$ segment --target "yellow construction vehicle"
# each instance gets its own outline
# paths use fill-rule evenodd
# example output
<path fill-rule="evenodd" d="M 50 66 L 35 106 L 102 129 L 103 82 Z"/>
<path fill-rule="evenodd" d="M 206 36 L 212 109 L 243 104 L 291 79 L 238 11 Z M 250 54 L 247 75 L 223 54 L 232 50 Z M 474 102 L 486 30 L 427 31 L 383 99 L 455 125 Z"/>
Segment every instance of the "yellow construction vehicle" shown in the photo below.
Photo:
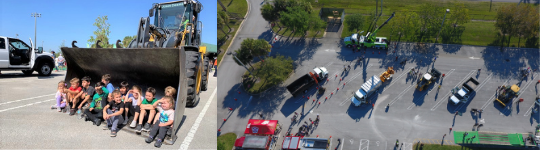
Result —
<path fill-rule="evenodd" d="M 164 94 L 164 89 L 168 86 L 176 87 L 177 91 L 175 110 L 175 116 L 172 135 L 168 135 L 164 143 L 173 144 L 177 138 L 176 134 L 184 117 L 185 106 L 196 106 L 199 101 L 199 93 L 207 89 L 208 76 L 211 62 L 217 58 L 217 52 L 208 52 L 205 46 L 201 46 L 202 24 L 198 19 L 205 16 L 199 15 L 203 8 L 200 2 L 192 0 L 181 0 L 164 3 L 154 3 L 150 9 L 148 17 L 142 17 L 139 22 L 136 37 L 123 49 L 117 39 L 116 48 L 101 48 L 106 46 L 101 45 L 99 39 L 95 44 L 95 48 L 79 48 L 72 43 L 72 48 L 62 47 L 61 50 L 65 57 L 68 67 L 65 79 L 67 81 L 75 77 L 81 78 L 85 76 L 90 76 L 92 85 L 100 81 L 102 75 L 108 74 L 112 75 L 111 83 L 117 87 L 121 81 L 126 81 L 131 85 L 139 85 L 145 91 L 149 86 L 156 89 L 156 98 L 161 98 Z M 154 17 L 152 25 L 150 21 L 150 17 Z M 107 46 L 109 41 L 103 41 Z"/>
<path fill-rule="evenodd" d="M 498 93 L 499 93 L 496 99 L 496 101 L 500 103 L 502 106 L 506 106 L 506 104 L 514 99 L 519 93 L 520 88 L 516 85 L 515 84 L 510 87 L 504 86 L 503 86 L 499 89 Z"/>
<path fill-rule="evenodd" d="M 425 73 L 422 77 L 422 78 L 417 81 L 417 85 L 416 88 L 420 91 L 424 90 L 428 87 L 426 86 L 429 85 L 434 81 L 441 76 L 441 72 L 434 68 L 429 71 L 431 72 Z"/>
<path fill-rule="evenodd" d="M 386 71 L 380 75 L 380 79 L 383 83 L 384 82 L 391 79 L 392 75 L 393 74 L 395 73 L 393 69 L 393 67 L 388 67 L 387 71 Z"/>

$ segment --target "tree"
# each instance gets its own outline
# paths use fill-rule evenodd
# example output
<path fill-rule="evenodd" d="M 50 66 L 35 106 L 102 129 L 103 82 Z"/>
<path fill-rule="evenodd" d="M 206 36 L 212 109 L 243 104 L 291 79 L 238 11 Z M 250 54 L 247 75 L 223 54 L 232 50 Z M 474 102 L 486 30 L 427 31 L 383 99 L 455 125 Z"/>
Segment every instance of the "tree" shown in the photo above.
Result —
<path fill-rule="evenodd" d="M 429 36 L 434 35 L 439 31 L 444 14 L 446 10 L 441 8 L 440 6 L 434 5 L 431 3 L 426 3 L 422 5 L 421 6 L 417 14 L 418 14 L 419 19 L 420 23 L 420 27 L 416 29 L 418 34 L 419 32 L 421 35 L 419 40 L 422 41 L 423 36 L 426 34 Z"/>
<path fill-rule="evenodd" d="M 223 30 L 223 25 L 225 24 L 222 18 L 220 18 L 222 17 L 218 15 L 217 18 L 217 28 L 221 29 L 222 32 L 226 35 L 228 34 Z"/>
<path fill-rule="evenodd" d="M 136 35 L 132 36 L 128 36 L 124 37 L 123 41 L 122 39 L 122 44 L 124 48 L 129 46 L 130 42 L 137 37 L 136 36 Z"/>
<path fill-rule="evenodd" d="M 261 8 L 261 14 L 266 21 L 271 22 L 276 22 L 278 19 L 279 14 L 278 14 L 273 5 L 269 4 L 264 4 Z"/>
<path fill-rule="evenodd" d="M 258 78 L 264 78 L 266 82 L 262 84 L 264 84 L 268 83 L 272 84 L 276 84 L 281 82 L 287 79 L 288 78 L 288 74 L 293 71 L 292 59 L 289 57 L 285 57 L 281 55 L 277 55 L 276 57 L 271 57 L 267 59 L 266 58 L 265 65 L 260 68 L 259 71 L 260 73 L 256 74 Z"/>
<path fill-rule="evenodd" d="M 258 39 L 256 40 L 254 39 L 249 38 L 242 41 L 240 50 L 241 49 L 243 51 L 247 51 L 247 52 L 251 57 L 251 59 L 253 59 L 252 57 L 257 57 L 261 60 L 263 60 L 261 56 L 266 56 L 270 52 L 271 46 L 267 41 L 263 39 Z"/>
<path fill-rule="evenodd" d="M 250 66 L 253 70 L 254 68 L 251 64 L 253 57 L 248 49 L 244 49 L 240 48 L 241 49 L 235 50 L 236 54 L 236 58 L 234 60 L 238 65 L 242 66 L 242 64 L 246 65 L 246 64 Z"/>
<path fill-rule="evenodd" d="M 452 21 L 454 25 L 454 29 L 458 24 L 461 25 L 466 23 L 470 21 L 469 12 L 467 11 L 470 11 L 466 8 L 465 7 L 463 3 L 456 3 L 454 4 L 454 8 L 449 14 L 451 15 L 449 16 L 451 23 Z"/>
<path fill-rule="evenodd" d="M 359 32 L 357 31 L 363 29 L 365 20 L 364 21 L 364 16 L 363 18 L 362 14 L 354 14 L 352 15 L 348 15 L 345 17 L 345 21 L 348 25 L 348 29 L 349 31 L 353 31 L 353 30 L 357 33 Z"/>
<path fill-rule="evenodd" d="M 230 20 L 230 18 L 226 12 L 222 11 L 218 11 L 218 15 L 220 16 L 223 21 L 223 23 L 229 28 L 229 32 L 231 30 L 230 26 L 228 24 Z"/>
<path fill-rule="evenodd" d="M 313 17 L 312 20 L 312 29 L 317 31 L 317 35 L 320 31 L 320 29 L 325 29 L 327 26 L 327 22 L 324 21 L 317 17 Z"/>
<path fill-rule="evenodd" d="M 97 30 L 93 32 L 95 36 L 90 36 L 90 39 L 87 41 L 93 45 L 90 47 L 95 48 L 95 43 L 98 39 L 99 40 L 101 41 L 100 46 L 104 48 L 112 48 L 113 44 L 109 44 L 109 40 L 108 37 L 110 33 L 109 29 L 110 25 L 107 21 L 108 21 L 108 17 L 106 16 L 100 17 L 102 16 L 98 16 L 98 17 L 93 25 L 97 27 Z"/>
<path fill-rule="evenodd" d="M 310 15 L 307 12 L 303 10 L 299 7 L 295 7 L 291 8 L 289 7 L 287 12 L 283 12 L 280 19 L 281 23 L 285 26 L 289 28 L 293 29 L 293 31 L 301 33 L 305 36 L 305 32 L 309 29 L 309 25 L 310 17 L 305 17 Z"/>
<path fill-rule="evenodd" d="M 534 37 L 538 35 L 539 25 L 540 20 L 539 17 L 538 10 L 539 12 L 538 7 L 533 7 L 529 5 L 521 5 L 516 13 L 516 18 L 521 21 L 519 21 L 520 23 L 516 26 L 518 38 L 519 38 L 518 43 L 518 48 L 520 45 L 521 39 L 522 37 L 527 38 Z"/>
<path fill-rule="evenodd" d="M 515 28 L 515 24 L 518 20 L 514 18 L 517 10 L 516 11 L 517 7 L 516 5 L 506 5 L 500 7 L 497 12 L 496 19 L 495 27 L 499 30 L 502 36 L 501 47 L 503 46 L 506 39 L 505 40 L 505 35 L 509 34 L 508 38 L 508 41 L 510 41 L 512 34 L 514 34 Z M 509 42 L 508 43 L 509 46 Z"/>

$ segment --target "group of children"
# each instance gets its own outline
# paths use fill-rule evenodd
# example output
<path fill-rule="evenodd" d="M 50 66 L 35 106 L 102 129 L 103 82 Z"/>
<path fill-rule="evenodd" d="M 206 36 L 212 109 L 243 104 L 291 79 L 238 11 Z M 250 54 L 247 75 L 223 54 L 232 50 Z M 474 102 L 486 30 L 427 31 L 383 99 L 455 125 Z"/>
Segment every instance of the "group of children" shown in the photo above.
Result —
<path fill-rule="evenodd" d="M 87 76 L 82 78 L 82 88 L 79 84 L 79 78 L 74 78 L 70 80 L 71 86 L 67 89 L 67 84 L 63 81 L 58 82 L 58 90 L 56 94 L 56 104 L 50 108 L 55 109 L 59 112 L 68 112 L 71 117 L 77 112 L 81 119 L 89 120 L 99 127 L 103 119 L 107 121 L 107 126 L 104 126 L 104 130 L 111 130 L 111 137 L 116 137 L 118 131 L 118 127 L 121 122 L 124 125 L 128 124 L 129 116 L 133 116 L 133 120 L 129 126 L 135 129 L 138 134 L 142 131 L 150 131 L 149 137 L 145 140 L 148 144 L 155 140 L 154 146 L 159 148 L 167 134 L 171 134 L 174 118 L 174 111 L 175 101 L 173 97 L 176 93 L 176 89 L 170 86 L 165 89 L 165 96 L 159 100 L 155 98 L 156 93 L 156 89 L 148 86 L 143 99 L 142 90 L 139 86 L 135 85 L 129 90 L 129 84 L 125 81 L 121 82 L 120 87 L 117 89 L 110 83 L 111 77 L 108 73 L 102 76 L 101 82 L 96 83 L 94 87 L 90 86 L 91 77 Z M 148 118 L 147 122 L 143 125 L 144 117 Z"/>

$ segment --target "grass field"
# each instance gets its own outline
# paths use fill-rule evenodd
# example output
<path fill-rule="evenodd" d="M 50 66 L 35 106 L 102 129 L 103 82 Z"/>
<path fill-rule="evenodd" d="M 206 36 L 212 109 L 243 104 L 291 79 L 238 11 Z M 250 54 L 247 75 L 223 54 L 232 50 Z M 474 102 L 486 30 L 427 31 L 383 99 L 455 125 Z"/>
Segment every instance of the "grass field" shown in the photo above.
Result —
<path fill-rule="evenodd" d="M 460 44 L 467 45 L 492 46 L 499 46 L 497 32 L 494 26 L 494 22 L 486 21 L 471 21 L 456 29 L 462 29 L 462 35 L 452 40 L 440 40 L 444 37 L 442 33 L 438 43 Z M 448 1 L 434 0 L 384 0 L 383 9 L 383 15 L 378 20 L 376 25 L 380 25 L 387 20 L 389 16 L 393 12 L 399 13 L 418 10 L 423 3 L 435 3 L 440 6 L 446 8 L 453 9 L 453 2 L 449 0 Z M 319 11 L 321 7 L 338 8 L 344 8 L 346 14 L 355 14 L 359 13 L 367 15 L 371 12 L 375 11 L 375 1 L 369 0 L 321 0 L 317 3 L 312 0 L 307 0 L 312 3 L 313 9 Z M 469 9 L 470 18 L 474 20 L 495 20 L 496 11 L 500 6 L 509 5 L 515 5 L 515 3 L 494 2 L 491 11 L 490 10 L 489 2 L 478 2 L 462 1 L 465 5 L 465 7 Z M 392 37 L 391 32 L 391 23 L 389 23 L 376 35 L 380 37 L 386 37 L 393 41 L 397 41 L 397 32 Z M 349 36 L 354 32 L 347 31 L 348 24 L 344 23 L 343 30 L 341 37 L 343 38 Z M 533 44 L 525 45 L 526 39 L 521 39 L 520 47 L 536 48 L 537 44 Z M 517 47 L 519 39 L 515 37 L 511 37 L 510 47 Z M 430 42 L 435 43 L 436 35 L 433 35 L 427 38 L 422 42 Z M 403 38 L 402 36 L 401 41 L 416 42 L 420 42 L 411 39 Z M 364 35 L 366 34 L 369 27 L 369 23 L 364 26 Z M 448 15 L 447 18 L 451 15 L 452 10 Z M 380 2 L 379 4 L 379 11 L 380 13 Z"/>
<path fill-rule="evenodd" d="M 420 148 L 420 144 L 416 143 L 412 146 L 413 150 L 516 150 L 514 149 L 496 148 L 487 148 L 469 147 L 461 146 L 449 145 L 431 144 L 424 144 L 423 148 Z"/>
<path fill-rule="evenodd" d="M 347 15 L 348 14 L 354 14 L 359 13 L 368 15 L 371 12 L 375 11 L 376 2 L 373 0 L 318 0 L 317 4 L 314 1 L 316 0 L 306 0 L 311 2 L 313 9 L 319 9 L 323 7 L 330 8 L 344 8 Z M 383 15 L 389 15 L 393 12 L 397 13 L 407 11 L 414 11 L 418 9 L 422 4 L 427 3 L 434 3 L 439 6 L 451 9 L 452 11 L 453 5 L 453 0 L 383 0 Z M 496 2 L 492 3 L 491 12 L 490 9 L 490 2 L 482 2 L 460 1 L 464 3 L 466 8 L 468 8 L 471 19 L 476 20 L 495 20 L 495 16 L 498 8 L 505 5 L 516 5 L 516 3 Z M 379 1 L 378 11 L 380 12 L 380 3 Z"/>
<path fill-rule="evenodd" d="M 222 50 L 222 53 L 218 55 L 218 63 L 220 62 L 223 56 L 223 55 L 229 46 L 240 25 L 242 21 L 242 19 L 230 19 L 229 24 L 228 22 L 229 26 L 230 27 L 234 30 L 232 32 L 228 32 L 228 26 L 224 26 L 223 30 L 228 34 L 223 33 L 219 28 L 217 32 L 218 48 Z M 233 14 L 242 18 L 246 15 L 248 7 L 247 2 L 246 0 L 221 0 L 221 1 L 226 8 L 229 13 L 233 13 Z M 218 2 L 217 7 L 218 11 L 223 11 L 223 9 Z"/>
<path fill-rule="evenodd" d="M 223 143 L 225 147 L 225 150 L 231 150 L 233 148 L 237 135 L 234 133 L 228 133 L 221 135 L 217 137 L 217 142 L 219 143 Z"/>
<path fill-rule="evenodd" d="M 446 29 L 442 31 L 438 43 L 455 44 L 469 45 L 490 46 L 500 46 L 498 40 L 497 31 L 494 25 L 494 22 L 478 21 L 471 21 L 471 22 L 464 24 L 460 27 L 456 27 L 458 32 L 460 28 L 462 32 L 460 38 L 461 40 L 446 41 L 442 40 L 444 38 L 443 34 Z M 398 41 L 398 37 L 397 33 L 391 34 L 392 28 L 392 24 L 388 23 L 384 28 L 380 30 L 377 34 L 378 37 L 386 37 L 393 41 Z M 347 31 L 348 24 L 344 22 L 343 31 L 341 37 L 343 38 L 352 35 L 353 32 Z M 520 47 L 538 48 L 537 46 L 529 44 L 527 47 L 525 43 L 527 39 L 522 38 L 520 43 Z M 519 39 L 516 37 L 512 37 L 510 41 L 510 47 L 517 47 Z M 435 43 L 436 35 L 432 35 L 431 37 L 424 40 L 423 42 Z M 377 21 L 377 25 L 381 25 L 385 21 L 387 20 L 389 16 L 383 16 Z M 419 42 L 414 40 L 403 37 L 399 40 L 405 42 Z M 369 25 L 365 25 L 363 30 L 366 31 L 369 27 Z M 362 33 L 364 36 L 367 32 Z M 452 28 L 447 31 L 453 30 Z M 507 44 L 506 41 L 504 47 Z"/>

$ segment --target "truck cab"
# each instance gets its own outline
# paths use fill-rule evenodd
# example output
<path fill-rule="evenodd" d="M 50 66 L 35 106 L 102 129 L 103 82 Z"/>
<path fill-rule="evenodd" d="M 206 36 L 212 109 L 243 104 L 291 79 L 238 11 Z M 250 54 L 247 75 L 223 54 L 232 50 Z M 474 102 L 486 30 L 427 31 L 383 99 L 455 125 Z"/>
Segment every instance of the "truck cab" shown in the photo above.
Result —
<path fill-rule="evenodd" d="M 467 81 L 463 83 L 461 89 L 456 88 L 452 90 L 453 95 L 448 99 L 455 105 L 456 105 L 461 102 L 464 103 L 465 103 L 472 99 L 474 93 L 476 88 L 479 84 L 479 82 L 473 78 L 471 76 Z"/>
<path fill-rule="evenodd" d="M 54 66 L 53 54 L 47 52 L 43 52 L 43 48 L 41 47 L 35 49 L 31 40 L 30 41 L 30 45 L 27 44 L 20 39 L 0 36 L 0 71 L 9 70 L 21 70 L 25 75 L 29 75 L 36 71 L 41 75 L 50 75 Z"/>
<path fill-rule="evenodd" d="M 328 70 L 324 67 L 315 67 L 313 70 L 316 75 L 318 76 L 319 80 L 321 80 L 328 77 Z"/>
<path fill-rule="evenodd" d="M 350 35 L 352 36 L 346 37 L 344 38 L 344 42 L 347 47 L 350 48 L 353 46 L 351 45 L 359 45 L 360 41 L 360 37 L 362 37 L 364 36 L 359 36 L 359 34 L 355 34 L 357 33 Z M 363 38 L 362 39 L 363 42 Z"/>

